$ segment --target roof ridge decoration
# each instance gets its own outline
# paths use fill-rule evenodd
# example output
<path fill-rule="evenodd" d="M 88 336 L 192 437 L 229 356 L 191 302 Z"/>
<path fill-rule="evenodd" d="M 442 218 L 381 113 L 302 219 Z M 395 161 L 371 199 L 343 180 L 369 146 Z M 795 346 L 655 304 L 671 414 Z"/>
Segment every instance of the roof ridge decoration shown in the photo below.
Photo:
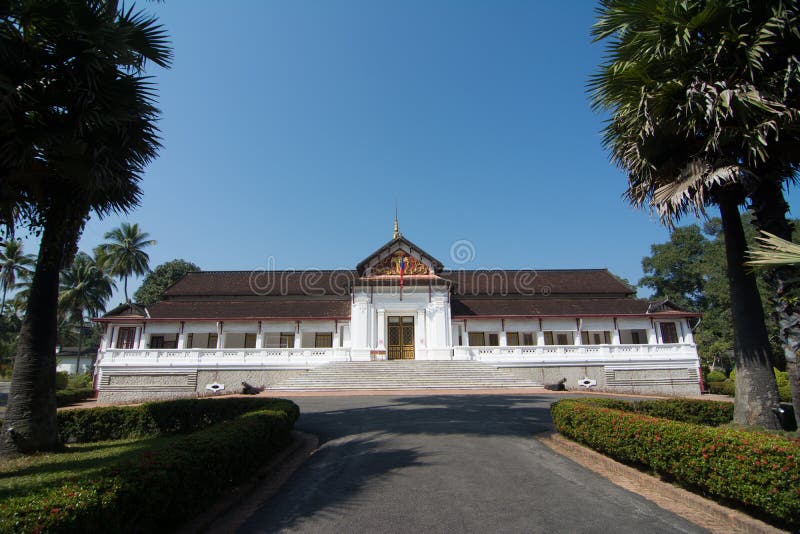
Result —
<path fill-rule="evenodd" d="M 398 232 L 398 236 L 386 243 L 359 263 L 356 268 L 359 276 L 372 276 L 379 275 L 375 270 L 380 264 L 379 270 L 384 270 L 395 263 L 400 261 L 401 256 L 406 258 L 406 263 L 405 275 L 411 275 L 434 274 L 442 271 L 445 267 L 442 263 L 413 243 Z M 395 269 L 390 272 L 380 272 L 381 275 L 394 275 L 399 276 L 399 271 Z M 421 265 L 414 268 L 414 273 L 410 268 L 413 261 Z M 389 265 L 384 265 L 387 261 Z"/>

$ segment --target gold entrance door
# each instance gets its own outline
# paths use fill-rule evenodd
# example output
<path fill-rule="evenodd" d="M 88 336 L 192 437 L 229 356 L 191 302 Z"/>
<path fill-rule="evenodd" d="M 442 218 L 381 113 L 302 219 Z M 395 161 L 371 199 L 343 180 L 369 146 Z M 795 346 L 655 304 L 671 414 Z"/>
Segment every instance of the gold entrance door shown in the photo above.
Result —
<path fill-rule="evenodd" d="M 399 359 L 414 359 L 414 317 L 395 317 L 388 317 L 388 357 L 390 360 Z"/>

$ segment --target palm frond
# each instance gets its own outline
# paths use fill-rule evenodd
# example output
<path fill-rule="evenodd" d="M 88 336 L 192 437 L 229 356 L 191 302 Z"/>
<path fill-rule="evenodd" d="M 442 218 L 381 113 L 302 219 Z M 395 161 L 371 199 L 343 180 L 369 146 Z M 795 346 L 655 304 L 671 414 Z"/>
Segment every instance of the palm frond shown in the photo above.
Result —
<path fill-rule="evenodd" d="M 783 239 L 768 232 L 764 231 L 760 235 L 755 238 L 758 242 L 756 246 L 751 249 L 748 254 L 751 259 L 745 263 L 752 266 L 759 265 L 787 265 L 800 264 L 800 244 L 796 244 Z"/>

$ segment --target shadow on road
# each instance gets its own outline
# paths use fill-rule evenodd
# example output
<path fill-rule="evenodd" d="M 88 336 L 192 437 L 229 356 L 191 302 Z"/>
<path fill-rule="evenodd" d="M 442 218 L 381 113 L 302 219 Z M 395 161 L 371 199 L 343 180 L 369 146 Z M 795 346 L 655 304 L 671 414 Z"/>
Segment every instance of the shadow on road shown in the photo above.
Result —
<path fill-rule="evenodd" d="M 476 395 L 462 396 L 433 395 L 429 396 L 381 397 L 381 402 L 375 403 L 375 397 L 353 398 L 308 398 L 294 399 L 301 407 L 301 417 L 297 425 L 301 430 L 317 434 L 322 442 L 356 433 L 371 432 L 399 434 L 456 434 L 482 436 L 498 435 L 503 436 L 529 436 L 552 428 L 549 406 L 556 398 L 519 395 Z"/>
<path fill-rule="evenodd" d="M 323 445 L 314 456 L 314 461 L 296 476 L 295 483 L 288 485 L 280 495 L 282 513 L 273 515 L 266 524 L 260 521 L 242 529 L 274 532 L 292 529 L 298 522 L 313 515 L 330 519 L 343 515 L 361 504 L 361 492 L 368 482 L 389 477 L 402 469 L 426 465 L 421 459 L 421 454 L 413 449 L 392 449 L 390 443 L 380 439 L 344 439 Z M 343 471 L 347 473 L 346 477 L 341 476 Z"/>

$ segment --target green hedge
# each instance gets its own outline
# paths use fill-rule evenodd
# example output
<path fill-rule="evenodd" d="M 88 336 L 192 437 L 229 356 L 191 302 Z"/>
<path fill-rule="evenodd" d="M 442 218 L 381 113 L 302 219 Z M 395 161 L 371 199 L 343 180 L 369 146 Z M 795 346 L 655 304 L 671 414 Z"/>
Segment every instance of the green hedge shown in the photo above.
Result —
<path fill-rule="evenodd" d="M 55 386 L 57 391 L 65 389 L 68 387 L 69 375 L 67 372 L 57 372 L 56 375 Z"/>
<path fill-rule="evenodd" d="M 751 433 L 668 420 L 614 409 L 579 400 L 565 399 L 553 404 L 551 409 L 555 426 L 560 433 L 624 463 L 647 468 L 692 490 L 726 501 L 736 503 L 782 526 L 797 529 L 800 523 L 800 442 L 767 434 Z"/>
<path fill-rule="evenodd" d="M 711 382 L 708 384 L 710 393 L 717 394 L 732 396 L 735 396 L 735 382 L 730 380 L 726 380 L 721 382 Z"/>
<path fill-rule="evenodd" d="M 0 505 L 0 532 L 158 532 L 171 531 L 212 503 L 230 487 L 251 477 L 254 472 L 290 441 L 291 430 L 298 413 L 297 406 L 287 401 L 272 401 L 268 403 L 250 403 L 250 410 L 231 419 L 197 431 L 170 442 L 169 446 L 144 452 L 133 461 L 129 460 L 103 469 L 99 476 L 77 480 L 24 497 L 8 499 Z M 215 405 L 229 400 L 195 401 L 216 414 L 225 413 Z M 286 409 L 267 409 L 269 405 Z M 184 407 L 182 413 L 192 412 Z M 269 399 L 246 399 L 265 401 Z"/>
<path fill-rule="evenodd" d="M 285 411 L 295 420 L 299 415 L 299 410 L 295 404 L 287 400 L 263 398 L 228 398 L 226 399 L 184 399 L 146 403 L 136 406 L 117 406 L 59 411 L 58 416 L 59 435 L 62 442 L 91 442 L 120 439 L 145 437 L 168 433 L 195 431 L 250 411 L 267 409 Z"/>
<path fill-rule="evenodd" d="M 67 389 L 56 391 L 56 398 L 57 406 L 64 406 L 85 400 L 94 396 L 95 392 L 92 387 L 85 388 Z"/>
<path fill-rule="evenodd" d="M 718 371 L 710 371 L 706 377 L 706 382 L 710 383 L 717 382 L 721 382 L 727 379 L 725 373 Z"/>
<path fill-rule="evenodd" d="M 734 408 L 733 403 L 728 402 L 688 399 L 665 399 L 634 401 L 630 401 L 602 398 L 592 398 L 581 401 L 599 406 L 631 412 L 642 413 L 648 415 L 677 421 L 714 426 L 726 424 L 732 421 Z"/>
<path fill-rule="evenodd" d="M 778 387 L 779 397 L 781 402 L 792 402 L 790 386 L 788 378 L 788 373 L 775 370 L 775 374 Z M 731 396 L 735 396 L 735 380 L 728 379 L 722 382 L 712 382 L 708 383 L 709 391 L 712 393 Z M 735 376 L 734 372 L 730 373 Z"/>

